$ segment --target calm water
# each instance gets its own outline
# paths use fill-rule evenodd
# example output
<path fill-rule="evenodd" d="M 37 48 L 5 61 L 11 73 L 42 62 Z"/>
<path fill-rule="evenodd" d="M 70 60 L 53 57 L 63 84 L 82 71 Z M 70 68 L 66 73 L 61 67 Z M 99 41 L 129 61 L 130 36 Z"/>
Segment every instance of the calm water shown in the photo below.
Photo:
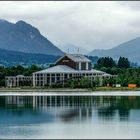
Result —
<path fill-rule="evenodd" d="M 62 138 L 122 138 L 140 138 L 140 97 L 136 96 L 101 96 L 40 96 L 0 96 L 0 138 Z"/>

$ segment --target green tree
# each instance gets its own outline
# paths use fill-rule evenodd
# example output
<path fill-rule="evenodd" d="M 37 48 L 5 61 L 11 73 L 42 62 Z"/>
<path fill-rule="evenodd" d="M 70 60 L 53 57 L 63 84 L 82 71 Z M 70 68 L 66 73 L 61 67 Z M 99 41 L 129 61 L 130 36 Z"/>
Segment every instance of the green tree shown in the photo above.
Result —
<path fill-rule="evenodd" d="M 85 77 L 80 80 L 80 85 L 79 86 L 83 88 L 88 88 L 92 86 L 92 81 L 87 77 Z"/>
<path fill-rule="evenodd" d="M 129 58 L 121 57 L 120 57 L 118 61 L 118 67 L 121 68 L 130 68 L 130 63 L 128 59 Z"/>
<path fill-rule="evenodd" d="M 116 64 L 114 60 L 110 57 L 102 57 L 100 58 L 99 58 L 96 65 L 94 65 L 98 68 L 104 67 L 109 68 L 113 68 L 111 67 L 116 66 Z"/>

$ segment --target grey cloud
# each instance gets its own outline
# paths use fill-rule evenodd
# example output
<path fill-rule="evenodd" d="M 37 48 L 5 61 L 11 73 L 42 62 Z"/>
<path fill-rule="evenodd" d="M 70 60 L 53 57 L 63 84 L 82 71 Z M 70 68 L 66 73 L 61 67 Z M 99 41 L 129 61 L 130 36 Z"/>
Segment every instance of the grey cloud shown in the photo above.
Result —
<path fill-rule="evenodd" d="M 0 2 L 0 17 L 11 21 L 15 22 L 22 19 L 31 24 L 39 29 L 41 33 L 58 46 L 66 46 L 66 44 L 73 44 L 77 46 L 80 46 L 89 50 L 98 49 L 98 48 L 103 49 L 111 48 L 123 42 L 136 37 L 140 35 L 139 22 L 140 24 L 140 12 L 138 7 L 140 6 L 140 2 L 114 2 L 109 1 L 105 2 L 101 1 L 97 2 L 98 1 L 94 1 L 68 2 L 70 1 L 63 2 L 59 1 L 59 2 L 52 1 L 52 2 L 47 1 L 43 1 L 33 2 L 32 1 L 26 2 L 10 2 Z"/>
<path fill-rule="evenodd" d="M 138 1 L 123 1 L 119 3 L 121 4 L 120 5 L 129 7 L 130 8 L 133 10 L 138 10 L 139 12 L 140 8 L 140 2 Z"/>

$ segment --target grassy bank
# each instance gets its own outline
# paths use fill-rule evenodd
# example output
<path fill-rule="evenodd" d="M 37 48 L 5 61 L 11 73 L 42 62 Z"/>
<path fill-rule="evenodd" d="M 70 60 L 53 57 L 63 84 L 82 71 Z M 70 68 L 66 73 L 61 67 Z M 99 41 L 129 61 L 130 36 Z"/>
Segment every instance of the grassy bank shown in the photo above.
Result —
<path fill-rule="evenodd" d="M 95 87 L 97 88 L 91 90 L 96 91 L 140 91 L 140 87 L 135 88 L 123 87 Z"/>
<path fill-rule="evenodd" d="M 53 88 L 37 87 L 17 87 L 15 88 L 0 88 L 0 92 L 66 92 L 64 91 L 69 92 L 87 92 L 102 91 L 140 91 L 140 88 L 136 87 L 138 88 L 121 87 L 98 87 L 94 88 L 96 87 L 90 88 Z"/>

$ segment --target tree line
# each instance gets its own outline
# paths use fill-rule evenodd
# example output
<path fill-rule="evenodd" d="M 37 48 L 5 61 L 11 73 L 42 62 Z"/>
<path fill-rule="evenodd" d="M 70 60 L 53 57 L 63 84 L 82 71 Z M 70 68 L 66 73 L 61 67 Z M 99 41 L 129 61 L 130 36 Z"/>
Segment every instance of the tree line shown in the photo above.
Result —
<path fill-rule="evenodd" d="M 103 86 L 105 86 L 108 84 L 112 85 L 115 84 L 120 84 L 123 86 L 127 86 L 127 85 L 132 83 L 135 84 L 140 87 L 140 67 L 133 67 L 130 65 L 130 61 L 126 58 L 124 57 L 120 57 L 117 61 L 110 57 L 103 57 L 98 59 L 96 64 L 92 67 L 95 69 L 100 70 L 113 75 L 117 75 L 116 77 L 108 79 L 104 79 L 103 82 Z M 5 76 L 12 76 L 21 75 L 30 76 L 35 72 L 43 69 L 43 68 L 39 66 L 33 65 L 29 67 L 24 67 L 20 65 L 17 66 L 7 67 L 0 66 L 0 86 L 5 86 Z M 88 88 L 96 86 L 99 86 L 99 82 L 98 78 L 97 80 L 92 82 L 88 79 L 80 79 L 82 80 L 78 82 L 75 80 L 68 81 L 70 82 L 67 84 L 74 88 L 79 87 L 84 88 Z M 55 87 L 60 86 L 58 85 L 54 85 Z"/>
<path fill-rule="evenodd" d="M 103 84 L 103 86 L 106 86 L 108 84 L 112 85 L 115 84 L 122 84 L 120 85 L 125 87 L 129 85 L 127 84 L 138 84 L 136 85 L 140 87 L 140 67 L 134 67 L 130 65 L 130 60 L 129 62 L 128 58 L 122 57 L 119 58 L 118 61 L 113 60 L 113 58 L 109 57 L 101 57 L 103 58 L 99 58 L 96 65 L 94 65 L 94 68 L 105 72 L 113 75 L 117 75 L 116 77 L 108 79 L 104 79 Z"/>
<path fill-rule="evenodd" d="M 118 61 L 113 60 L 113 58 L 109 57 L 102 57 L 98 59 L 97 64 L 95 64 L 94 68 L 100 68 L 104 67 L 109 68 L 115 67 L 120 68 L 130 68 L 130 63 L 128 59 L 129 58 L 121 57 L 120 57 Z"/>

